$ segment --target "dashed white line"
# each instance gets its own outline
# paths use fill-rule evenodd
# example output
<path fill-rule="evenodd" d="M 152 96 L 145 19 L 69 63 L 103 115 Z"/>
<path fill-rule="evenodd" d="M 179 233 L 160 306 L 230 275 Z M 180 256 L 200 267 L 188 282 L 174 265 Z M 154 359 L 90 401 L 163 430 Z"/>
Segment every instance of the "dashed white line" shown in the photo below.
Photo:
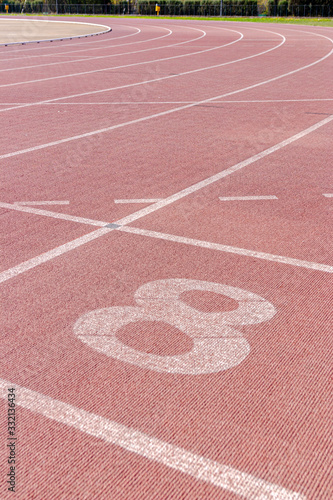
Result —
<path fill-rule="evenodd" d="M 329 198 L 333 197 L 333 194 L 329 193 L 325 193 L 327 194 L 323 194 L 323 196 Z"/>
<path fill-rule="evenodd" d="M 286 489 L 280 486 L 258 478 L 252 475 L 204 457 L 126 426 L 60 401 L 51 398 L 42 394 L 0 379 L 0 390 L 2 398 L 7 399 L 8 387 L 15 387 L 17 395 L 15 402 L 20 406 L 59 423 L 64 424 L 92 436 L 158 463 L 225 490 L 241 496 L 249 500 L 267 499 L 292 500 L 306 500 L 303 495 Z"/>

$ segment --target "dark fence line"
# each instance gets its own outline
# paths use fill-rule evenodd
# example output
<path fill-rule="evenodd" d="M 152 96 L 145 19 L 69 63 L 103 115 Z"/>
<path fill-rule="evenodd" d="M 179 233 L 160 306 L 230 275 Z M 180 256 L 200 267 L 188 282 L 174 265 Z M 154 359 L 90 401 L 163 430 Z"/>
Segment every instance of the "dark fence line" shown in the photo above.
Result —
<path fill-rule="evenodd" d="M 157 2 L 150 0 L 140 0 L 136 2 L 132 1 L 104 4 L 78 4 L 36 1 L 16 2 L 11 1 L 0 3 L 0 13 L 6 13 L 6 5 L 8 5 L 8 13 L 20 13 L 53 14 L 51 13 L 78 15 L 82 14 L 95 15 L 124 15 L 128 14 L 147 15 L 152 16 L 156 15 L 155 7 Z M 173 16 L 189 16 L 218 17 L 222 14 L 225 17 L 255 17 L 262 15 L 259 11 L 256 0 L 241 0 L 237 3 L 231 3 L 227 0 L 221 2 L 217 0 L 195 0 L 191 1 L 187 0 L 183 1 L 179 0 L 163 0 L 159 2 L 160 8 L 160 15 Z M 329 5 L 301 5 L 291 4 L 284 1 L 274 4 L 271 0 L 264 15 L 275 17 L 295 16 L 296 17 L 331 17 L 333 14 L 333 6 Z"/>

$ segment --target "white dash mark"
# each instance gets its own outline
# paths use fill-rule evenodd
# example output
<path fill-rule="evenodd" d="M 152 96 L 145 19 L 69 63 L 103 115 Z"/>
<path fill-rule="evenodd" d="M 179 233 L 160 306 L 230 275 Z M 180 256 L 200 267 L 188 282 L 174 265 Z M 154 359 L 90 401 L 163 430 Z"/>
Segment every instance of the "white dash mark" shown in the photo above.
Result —
<path fill-rule="evenodd" d="M 243 196 L 223 197 L 219 197 L 219 200 L 222 201 L 243 201 L 262 200 L 269 200 L 278 199 L 276 196 L 272 195 L 268 195 L 264 196 Z"/>
<path fill-rule="evenodd" d="M 115 199 L 114 202 L 116 204 L 125 204 L 130 203 L 128 204 L 143 203 L 155 203 L 160 201 L 164 199 L 162 198 L 156 198 L 152 199 Z"/>
<path fill-rule="evenodd" d="M 20 202 L 14 202 L 15 205 L 28 205 L 26 206 L 33 205 L 69 205 L 70 202 L 68 201 L 22 201 Z"/>
<path fill-rule="evenodd" d="M 326 193 L 328 194 L 323 194 L 323 196 L 329 198 L 333 198 L 333 194 L 331 193 Z"/>
<path fill-rule="evenodd" d="M 249 500 L 266 499 L 293 500 L 306 500 L 304 495 L 288 490 L 281 486 L 261 479 L 247 473 L 196 454 L 192 452 L 103 417 L 54 399 L 42 394 L 0 379 L 0 394 L 2 398 L 7 399 L 8 387 L 15 387 L 17 394 L 16 404 L 57 422 L 79 430 L 89 435 L 122 448 L 128 451 L 188 475 L 192 477 L 241 496 Z"/>

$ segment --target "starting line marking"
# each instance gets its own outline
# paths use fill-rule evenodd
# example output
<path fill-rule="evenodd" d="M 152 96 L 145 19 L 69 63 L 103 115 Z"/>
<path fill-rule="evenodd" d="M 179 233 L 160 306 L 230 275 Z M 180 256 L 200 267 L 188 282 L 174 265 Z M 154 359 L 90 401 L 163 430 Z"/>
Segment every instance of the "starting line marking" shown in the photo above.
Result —
<path fill-rule="evenodd" d="M 268 195 L 264 196 L 243 196 L 223 197 L 219 197 L 219 200 L 222 201 L 243 201 L 262 200 L 269 200 L 278 199 L 276 196 L 272 195 Z"/>
<path fill-rule="evenodd" d="M 233 493 L 240 495 L 249 500 L 256 500 L 260 498 L 286 500 L 305 500 L 306 497 L 300 494 L 286 489 L 278 485 L 267 482 L 252 475 L 219 463 L 143 433 L 134 429 L 81 409 L 51 398 L 40 393 L 16 385 L 18 399 L 15 400 L 16 404 L 59 423 L 67 425 L 87 434 L 122 448 L 126 450 L 156 462 Z M 0 379 L 0 390 L 2 398 L 7 399 L 7 388 L 15 385 Z"/>
<path fill-rule="evenodd" d="M 160 201 L 164 199 L 162 198 L 157 198 L 153 199 L 115 199 L 114 202 L 116 204 L 125 204 L 130 203 L 128 204 L 141 203 L 155 203 Z"/>
<path fill-rule="evenodd" d="M 14 202 L 15 205 L 38 205 L 69 205 L 70 202 L 68 201 L 22 201 L 20 202 Z"/>
<path fill-rule="evenodd" d="M 119 227 L 139 219 L 211 184 L 279 150 L 325 125 L 333 121 L 333 114 L 299 133 L 280 143 L 237 164 L 164 199 L 119 220 L 112 223 L 90 220 L 64 214 L 4 203 L 0 203 L 0 207 L 58 218 L 89 224 L 103 226 L 99 229 L 51 250 L 0 273 L 0 283 L 12 278 L 39 265 L 76 248 L 103 235 L 112 230 L 119 230 L 141 234 L 145 231 L 145 235 L 176 241 L 192 244 L 206 248 L 214 248 L 218 250 L 288 264 L 331 273 L 333 272 L 333 266 L 315 263 L 243 249 L 214 243 L 210 243 L 197 240 L 132 228 Z"/>
<path fill-rule="evenodd" d="M 231 246 L 194 239 L 168 234 L 127 226 L 123 226 L 118 228 L 119 231 L 160 239 L 186 244 L 198 247 L 231 253 L 249 257 L 261 259 L 305 268 L 315 270 L 333 273 L 333 266 L 312 262 L 297 259 L 288 257 L 271 254 L 258 251 L 245 249 Z"/>

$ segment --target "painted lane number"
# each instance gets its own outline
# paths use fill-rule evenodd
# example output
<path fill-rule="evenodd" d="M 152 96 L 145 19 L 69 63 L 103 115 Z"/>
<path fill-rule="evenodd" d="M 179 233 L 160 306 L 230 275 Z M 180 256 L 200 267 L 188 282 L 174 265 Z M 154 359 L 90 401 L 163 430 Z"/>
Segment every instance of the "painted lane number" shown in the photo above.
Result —
<path fill-rule="evenodd" d="M 94 349 L 108 356 L 145 368 L 161 372 L 188 374 L 204 374 L 222 371 L 236 366 L 246 358 L 250 350 L 249 344 L 237 327 L 242 325 L 257 324 L 267 321 L 275 315 L 276 311 L 272 304 L 258 295 L 241 289 L 221 284 L 197 280 L 179 279 L 170 279 L 150 282 L 139 287 L 135 294 L 135 300 L 139 307 L 111 307 L 92 311 L 82 316 L 74 325 L 74 332 L 79 339 Z M 175 327 L 193 339 L 193 347 L 190 352 L 169 356 L 161 356 L 140 351 L 126 345 L 116 337 L 117 331 L 126 324 L 141 321 L 162 321 Z M 207 313 L 195 310 L 180 299 L 181 293 L 194 290 L 212 292 L 230 297 L 238 302 L 238 308 L 232 311 Z"/>

